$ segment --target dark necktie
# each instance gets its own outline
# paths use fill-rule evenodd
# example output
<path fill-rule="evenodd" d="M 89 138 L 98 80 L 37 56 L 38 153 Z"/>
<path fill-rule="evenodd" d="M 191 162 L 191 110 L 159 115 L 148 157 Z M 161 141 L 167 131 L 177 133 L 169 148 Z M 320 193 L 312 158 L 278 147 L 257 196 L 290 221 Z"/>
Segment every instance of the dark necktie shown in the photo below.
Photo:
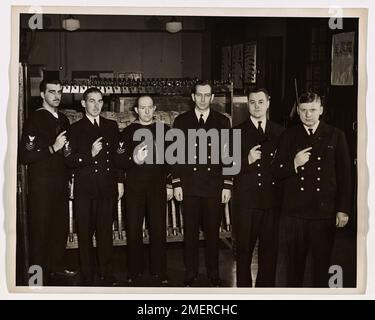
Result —
<path fill-rule="evenodd" d="M 205 123 L 203 118 L 203 114 L 201 114 L 198 122 L 198 126 L 199 128 L 203 128 L 204 127 L 204 123 Z"/>
<path fill-rule="evenodd" d="M 94 120 L 94 124 L 95 128 L 99 129 L 99 126 L 95 118 Z"/>
<path fill-rule="evenodd" d="M 262 121 L 258 121 L 258 131 L 260 135 L 263 135 L 264 133 L 262 126 Z"/>
<path fill-rule="evenodd" d="M 308 129 L 309 133 L 309 136 L 312 137 L 314 133 L 313 134 L 313 129 L 309 128 L 311 129 Z"/>

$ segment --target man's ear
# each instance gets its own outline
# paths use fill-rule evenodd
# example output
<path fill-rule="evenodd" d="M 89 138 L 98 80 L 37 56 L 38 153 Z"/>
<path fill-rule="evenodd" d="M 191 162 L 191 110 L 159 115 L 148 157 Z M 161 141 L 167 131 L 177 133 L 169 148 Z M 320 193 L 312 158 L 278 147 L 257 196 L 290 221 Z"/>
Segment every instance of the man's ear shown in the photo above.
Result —
<path fill-rule="evenodd" d="M 214 98 L 214 94 L 211 94 L 210 104 L 212 102 Z"/>
<path fill-rule="evenodd" d="M 134 107 L 134 111 L 138 114 L 139 114 L 138 109 L 138 107 Z"/>
<path fill-rule="evenodd" d="M 81 100 L 81 106 L 84 108 L 86 108 L 86 104 L 85 100 Z"/>
<path fill-rule="evenodd" d="M 321 106 L 320 109 L 320 115 L 322 115 L 324 110 L 323 106 Z"/>
<path fill-rule="evenodd" d="M 192 93 L 191 95 L 193 102 L 196 102 L 195 97 L 195 93 Z"/>
<path fill-rule="evenodd" d="M 41 97 L 44 101 L 45 97 L 45 93 L 41 91 L 40 94 Z"/>

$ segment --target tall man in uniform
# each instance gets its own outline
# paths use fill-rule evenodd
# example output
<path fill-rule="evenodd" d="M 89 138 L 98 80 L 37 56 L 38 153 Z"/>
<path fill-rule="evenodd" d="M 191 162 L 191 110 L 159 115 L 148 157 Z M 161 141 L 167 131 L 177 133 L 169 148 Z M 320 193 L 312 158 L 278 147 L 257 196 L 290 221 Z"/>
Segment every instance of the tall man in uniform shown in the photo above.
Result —
<path fill-rule="evenodd" d="M 117 162 L 119 167 L 125 170 L 126 176 L 125 186 L 126 192 L 126 223 L 128 278 L 128 282 L 134 282 L 143 271 L 143 222 L 146 216 L 150 235 L 150 271 L 163 285 L 168 282 L 166 270 L 166 202 L 173 198 L 173 191 L 170 179 L 170 166 L 164 161 L 165 135 L 169 128 L 165 123 L 155 121 L 153 116 L 156 109 L 152 98 L 146 94 L 138 98 L 135 108 L 138 118 L 126 128 L 120 135 L 117 151 Z M 156 139 L 157 131 L 161 131 L 163 135 L 160 142 Z M 137 132 L 144 141 L 140 141 L 136 139 Z"/>
<path fill-rule="evenodd" d="M 287 287 L 301 287 L 303 283 L 306 260 L 309 250 L 312 254 L 313 287 L 328 287 L 328 282 L 331 252 L 333 246 L 336 227 L 343 227 L 347 224 L 351 198 L 350 159 L 346 139 L 343 132 L 319 119 L 323 111 L 320 97 L 314 93 L 305 93 L 300 96 L 297 111 L 302 123 L 285 131 L 281 137 L 273 166 L 273 171 L 278 178 L 284 181 L 284 191 L 282 211 L 286 216 L 286 228 L 288 259 L 287 272 Z"/>
<path fill-rule="evenodd" d="M 236 267 L 238 287 L 252 287 L 251 265 L 253 249 L 258 238 L 259 239 L 258 254 L 258 272 L 256 282 L 256 287 L 275 287 L 275 281 L 277 253 L 280 200 L 279 187 L 271 173 L 270 166 L 275 153 L 280 135 L 283 129 L 280 125 L 267 120 L 267 113 L 270 103 L 270 97 L 266 89 L 261 89 L 250 92 L 248 104 L 250 115 L 248 120 L 234 128 L 241 130 L 241 172 L 234 177 L 233 204 L 233 210 L 235 225 L 234 229 L 237 247 L 237 263 Z"/>
<path fill-rule="evenodd" d="M 82 119 L 72 125 L 68 133 L 69 144 L 66 149 L 65 155 L 68 166 L 74 168 L 74 197 L 75 213 L 77 220 L 80 262 L 83 281 L 83 285 L 92 285 L 94 278 L 95 255 L 92 244 L 92 237 L 95 232 L 99 276 L 108 285 L 116 285 L 116 280 L 113 275 L 112 254 L 112 233 L 113 211 L 116 200 L 122 197 L 124 190 L 122 174 L 116 169 L 115 160 L 116 151 L 118 144 L 118 129 L 117 122 L 103 118 L 100 114 L 103 105 L 102 92 L 96 88 L 90 88 L 85 91 L 81 104 L 85 110 L 85 114 Z"/>
<path fill-rule="evenodd" d="M 207 274 L 212 286 L 220 286 L 220 281 L 218 260 L 219 252 L 219 228 L 223 216 L 224 204 L 230 200 L 233 182 L 222 175 L 222 164 L 212 164 L 211 159 L 211 143 L 209 138 L 203 142 L 197 139 L 195 153 L 195 159 L 199 159 L 198 152 L 200 143 L 204 143 L 208 154 L 206 164 L 177 164 L 174 168 L 173 178 L 174 196 L 179 201 L 183 201 L 184 241 L 186 275 L 185 286 L 192 286 L 198 275 L 199 233 L 200 224 L 202 220 L 206 243 L 205 253 Z M 214 97 L 210 83 L 198 82 L 195 86 L 191 97 L 195 104 L 195 108 L 180 115 L 175 119 L 174 127 L 182 130 L 187 141 L 189 129 L 203 129 L 205 133 L 211 129 L 217 129 L 220 135 L 220 129 L 230 129 L 230 122 L 227 117 L 211 109 L 210 105 Z M 188 146 L 186 146 L 186 163 L 188 163 Z M 220 148 L 220 145 L 213 145 L 212 148 Z"/>
<path fill-rule="evenodd" d="M 66 142 L 66 131 L 69 126 L 69 121 L 65 115 L 58 111 L 61 99 L 62 87 L 59 80 L 43 80 L 40 84 L 40 94 L 43 100 L 42 107 L 33 112 L 25 123 L 19 149 L 20 162 L 28 165 L 28 219 L 30 239 L 30 264 L 41 266 L 45 276 L 56 273 L 69 274 L 68 270 L 62 271 L 62 261 L 65 250 L 68 232 L 69 219 L 68 196 L 68 171 L 64 164 L 63 149 Z"/>

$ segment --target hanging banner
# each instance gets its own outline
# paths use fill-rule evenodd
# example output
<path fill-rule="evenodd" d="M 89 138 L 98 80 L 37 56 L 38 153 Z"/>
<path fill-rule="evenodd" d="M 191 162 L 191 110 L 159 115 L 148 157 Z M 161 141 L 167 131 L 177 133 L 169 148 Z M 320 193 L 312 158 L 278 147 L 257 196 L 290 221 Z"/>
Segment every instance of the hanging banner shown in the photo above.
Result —
<path fill-rule="evenodd" d="M 353 85 L 353 76 L 354 54 L 354 31 L 349 33 L 342 33 L 333 35 L 332 42 L 332 54 L 331 77 L 331 85 L 340 86 L 346 86 Z"/>

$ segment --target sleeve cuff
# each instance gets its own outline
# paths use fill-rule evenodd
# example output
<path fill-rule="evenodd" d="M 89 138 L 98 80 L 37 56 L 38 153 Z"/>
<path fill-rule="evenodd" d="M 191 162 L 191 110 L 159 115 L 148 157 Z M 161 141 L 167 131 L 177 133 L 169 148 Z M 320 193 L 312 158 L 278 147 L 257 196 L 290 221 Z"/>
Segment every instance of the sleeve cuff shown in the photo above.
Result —
<path fill-rule="evenodd" d="M 225 179 L 223 185 L 223 189 L 227 189 L 232 190 L 233 188 L 233 181 L 228 179 Z"/>
<path fill-rule="evenodd" d="M 172 184 L 173 188 L 181 187 L 181 179 L 179 178 L 175 178 L 173 179 L 172 180 Z"/>

